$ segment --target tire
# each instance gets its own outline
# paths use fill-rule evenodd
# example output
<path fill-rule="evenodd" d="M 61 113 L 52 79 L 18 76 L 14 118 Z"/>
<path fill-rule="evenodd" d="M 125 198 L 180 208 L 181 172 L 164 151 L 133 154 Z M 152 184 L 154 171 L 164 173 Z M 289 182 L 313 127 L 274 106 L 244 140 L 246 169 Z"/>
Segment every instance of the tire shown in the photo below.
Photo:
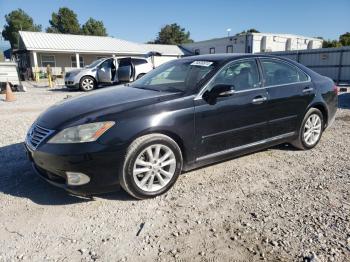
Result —
<path fill-rule="evenodd" d="M 96 88 L 96 82 L 94 78 L 89 76 L 85 76 L 83 77 L 82 77 L 80 81 L 79 86 L 81 90 L 87 92 L 92 90 Z"/>
<path fill-rule="evenodd" d="M 292 145 L 299 149 L 304 150 L 308 150 L 313 148 L 317 145 L 320 140 L 321 139 L 324 128 L 324 120 L 323 115 L 320 110 L 319 110 L 315 108 L 311 108 L 305 115 L 300 128 L 298 137 L 294 142 L 293 140 Z M 309 129 L 312 127 L 314 129 Z"/>
<path fill-rule="evenodd" d="M 136 138 L 128 148 L 124 162 L 123 170 L 120 175 L 120 183 L 123 189 L 132 196 L 138 199 L 142 199 L 153 198 L 166 192 L 173 186 L 181 172 L 183 161 L 181 150 L 175 141 L 169 137 L 162 134 L 151 134 Z M 154 160 L 153 162 L 148 150 L 151 150 Z M 159 147 L 158 158 L 157 157 L 157 151 Z M 161 160 L 156 163 L 156 159 Z M 169 154 L 168 158 L 165 154 Z"/>
<path fill-rule="evenodd" d="M 136 79 L 137 80 L 141 78 L 146 74 L 142 73 L 138 75 Z"/>

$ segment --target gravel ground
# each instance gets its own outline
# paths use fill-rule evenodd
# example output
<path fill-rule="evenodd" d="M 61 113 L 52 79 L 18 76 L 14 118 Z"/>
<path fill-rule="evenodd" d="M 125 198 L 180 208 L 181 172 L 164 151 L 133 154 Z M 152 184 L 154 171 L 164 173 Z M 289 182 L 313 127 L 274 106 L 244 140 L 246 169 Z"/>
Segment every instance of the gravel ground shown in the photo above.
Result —
<path fill-rule="evenodd" d="M 0 102 L 0 167 L 0 261 L 24 260 L 29 261 L 181 261 L 255 261 L 259 260 L 276 261 L 350 261 L 350 109 L 350 93 L 341 94 L 340 105 L 334 125 L 326 131 L 319 145 L 312 151 L 297 151 L 287 144 L 183 174 L 174 187 L 165 195 L 150 200 L 136 201 L 122 191 L 87 199 L 75 197 L 42 181 L 34 175 L 26 158 L 22 143 L 29 126 L 44 109 L 67 96 L 75 96 L 80 92 L 68 92 L 63 89 L 42 88 L 29 88 L 27 93 L 16 93 L 18 101 L 10 103 Z"/>

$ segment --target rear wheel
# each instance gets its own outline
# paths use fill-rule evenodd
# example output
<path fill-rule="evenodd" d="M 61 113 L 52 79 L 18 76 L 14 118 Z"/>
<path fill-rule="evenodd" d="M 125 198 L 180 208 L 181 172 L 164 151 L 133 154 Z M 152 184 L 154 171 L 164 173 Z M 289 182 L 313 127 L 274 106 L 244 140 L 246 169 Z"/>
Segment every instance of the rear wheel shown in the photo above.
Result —
<path fill-rule="evenodd" d="M 162 194 L 169 190 L 177 180 L 182 168 L 182 156 L 180 148 L 174 140 L 167 136 L 160 134 L 152 134 L 143 136 L 137 139 L 129 146 L 124 164 L 124 169 L 120 179 L 121 185 L 124 189 L 126 191 L 135 198 L 142 199 L 154 197 Z"/>
<path fill-rule="evenodd" d="M 83 77 L 80 81 L 80 89 L 83 91 L 90 91 L 96 88 L 96 83 L 95 79 L 89 76 L 87 76 Z"/>
<path fill-rule="evenodd" d="M 299 132 L 299 136 L 297 140 L 293 141 L 292 145 L 293 145 L 298 148 L 304 150 L 310 149 L 316 146 L 320 140 L 321 137 L 324 129 L 324 122 L 322 113 L 318 109 L 314 108 L 311 108 L 306 114 L 304 118 Z"/>

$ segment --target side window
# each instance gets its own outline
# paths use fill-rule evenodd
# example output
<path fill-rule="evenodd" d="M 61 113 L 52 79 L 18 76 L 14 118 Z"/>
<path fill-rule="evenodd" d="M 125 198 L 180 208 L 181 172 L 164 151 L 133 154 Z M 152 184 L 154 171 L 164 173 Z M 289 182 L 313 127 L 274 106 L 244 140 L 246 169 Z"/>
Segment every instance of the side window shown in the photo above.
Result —
<path fill-rule="evenodd" d="M 136 65 L 140 65 L 145 64 L 148 62 L 146 60 L 142 59 L 132 59 L 133 64 Z"/>
<path fill-rule="evenodd" d="M 296 67 L 280 61 L 265 59 L 261 59 L 261 62 L 263 69 L 265 77 L 265 84 L 266 86 L 277 85 L 287 84 L 299 82 L 307 81 L 308 78 L 307 75 L 300 70 Z"/>
<path fill-rule="evenodd" d="M 256 61 L 254 60 L 245 60 L 247 61 L 237 62 L 225 67 L 215 78 L 211 83 L 209 87 L 209 91 L 213 86 L 221 84 L 227 85 L 231 85 L 235 91 L 241 91 L 259 87 L 259 73 Z"/>
<path fill-rule="evenodd" d="M 110 68 L 111 68 L 112 64 L 112 59 L 109 59 L 105 61 L 101 64 L 101 68 L 105 68 L 103 69 L 107 70 Z"/>

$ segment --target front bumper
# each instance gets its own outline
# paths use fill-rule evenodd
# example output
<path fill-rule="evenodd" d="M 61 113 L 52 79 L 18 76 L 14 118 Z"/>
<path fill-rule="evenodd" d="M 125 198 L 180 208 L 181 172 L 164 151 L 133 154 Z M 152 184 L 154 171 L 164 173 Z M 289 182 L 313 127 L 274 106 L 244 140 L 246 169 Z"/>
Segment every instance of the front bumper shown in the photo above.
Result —
<path fill-rule="evenodd" d="M 64 79 L 65 85 L 67 88 L 74 89 L 78 89 L 79 87 L 79 83 L 80 82 L 76 81 L 75 77 L 65 77 Z"/>
<path fill-rule="evenodd" d="M 74 194 L 81 195 L 90 195 L 109 192 L 119 190 L 119 175 L 122 170 L 123 163 L 125 154 L 125 150 L 117 147 L 102 145 L 95 142 L 91 143 L 69 145 L 47 144 L 40 145 L 37 150 L 32 150 L 25 142 L 25 146 L 29 160 L 31 161 L 34 171 L 41 177 L 53 185 L 64 189 Z M 67 184 L 66 171 L 85 173 L 90 179 L 89 183 L 83 185 L 75 186 Z"/>

